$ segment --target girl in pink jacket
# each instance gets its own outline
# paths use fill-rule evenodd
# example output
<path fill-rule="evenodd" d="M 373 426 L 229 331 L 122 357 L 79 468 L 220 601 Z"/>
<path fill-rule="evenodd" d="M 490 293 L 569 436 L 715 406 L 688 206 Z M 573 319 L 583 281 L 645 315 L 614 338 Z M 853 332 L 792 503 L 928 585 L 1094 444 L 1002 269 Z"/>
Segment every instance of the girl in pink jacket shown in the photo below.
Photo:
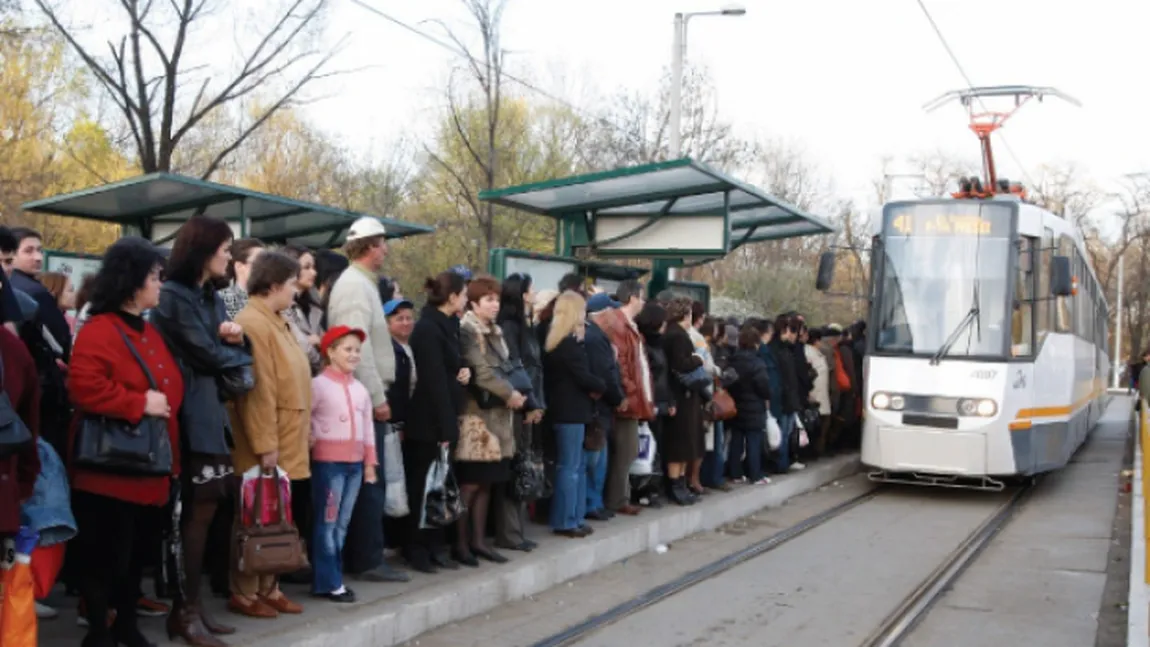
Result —
<path fill-rule="evenodd" d="M 361 346 L 366 334 L 361 330 L 337 325 L 326 332 L 319 345 L 325 364 L 324 370 L 312 380 L 311 442 L 312 456 L 312 493 L 315 516 L 313 539 L 314 563 L 313 595 L 337 602 L 355 602 L 355 593 L 343 585 L 341 556 L 356 500 L 362 483 L 376 483 L 377 458 L 371 398 L 367 388 L 354 377 L 354 371 L 361 359 Z"/>

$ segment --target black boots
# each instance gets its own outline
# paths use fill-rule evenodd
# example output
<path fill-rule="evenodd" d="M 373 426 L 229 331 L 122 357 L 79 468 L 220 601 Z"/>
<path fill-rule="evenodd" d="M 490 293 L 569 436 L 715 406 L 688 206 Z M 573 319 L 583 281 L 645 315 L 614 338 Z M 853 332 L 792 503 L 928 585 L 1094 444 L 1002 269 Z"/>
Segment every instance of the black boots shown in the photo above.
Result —
<path fill-rule="evenodd" d="M 687 480 L 685 476 L 674 479 L 669 479 L 670 483 L 670 490 L 669 495 L 671 500 L 681 506 L 693 505 L 697 501 L 697 497 L 687 488 Z"/>

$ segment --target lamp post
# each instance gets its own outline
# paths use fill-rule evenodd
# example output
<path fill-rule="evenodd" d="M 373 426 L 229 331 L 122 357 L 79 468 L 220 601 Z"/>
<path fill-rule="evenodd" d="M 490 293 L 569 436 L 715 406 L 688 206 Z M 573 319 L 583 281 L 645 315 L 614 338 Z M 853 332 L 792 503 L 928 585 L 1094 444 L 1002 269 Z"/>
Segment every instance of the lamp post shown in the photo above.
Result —
<path fill-rule="evenodd" d="M 746 14 L 746 9 L 738 5 L 731 5 L 717 11 L 676 13 L 675 17 L 672 66 L 670 120 L 670 157 L 675 160 L 681 156 L 681 126 L 683 70 L 686 51 L 686 36 L 687 24 L 690 18 L 698 16 L 721 16 L 738 17 Z"/>
<path fill-rule="evenodd" d="M 672 65 L 670 119 L 670 159 L 678 159 L 681 155 L 681 131 L 683 68 L 686 51 L 686 32 L 689 19 L 696 16 L 719 16 L 738 17 L 746 14 L 746 9 L 740 5 L 730 5 L 718 11 L 675 13 Z M 676 268 L 669 268 L 668 275 L 669 280 L 675 280 L 678 273 Z"/>

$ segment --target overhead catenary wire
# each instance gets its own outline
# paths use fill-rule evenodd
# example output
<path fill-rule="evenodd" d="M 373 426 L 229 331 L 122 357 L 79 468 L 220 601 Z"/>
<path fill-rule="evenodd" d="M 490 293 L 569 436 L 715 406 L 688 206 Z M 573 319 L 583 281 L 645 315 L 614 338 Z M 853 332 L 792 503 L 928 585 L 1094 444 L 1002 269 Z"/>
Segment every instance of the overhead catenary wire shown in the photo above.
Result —
<path fill-rule="evenodd" d="M 947 40 L 923 0 L 916 0 L 917 3 L 949 57 L 970 90 L 975 88 L 974 83 Z M 1023 175 L 1028 185 L 1037 187 L 1019 158 L 1007 140 L 1004 133 L 1000 130 L 996 133 L 1008 153 Z M 980 97 L 975 97 L 984 112 L 988 112 L 986 105 Z"/>
<path fill-rule="evenodd" d="M 501 70 L 499 76 L 514 83 L 601 125 L 609 127 L 622 134 L 636 144 L 647 144 L 638 135 L 600 115 L 594 114 L 526 80 Z M 436 37 L 360 0 L 352 0 L 353 3 L 378 16 L 466 60 L 474 65 L 480 65 L 478 61 L 465 49 Z"/>

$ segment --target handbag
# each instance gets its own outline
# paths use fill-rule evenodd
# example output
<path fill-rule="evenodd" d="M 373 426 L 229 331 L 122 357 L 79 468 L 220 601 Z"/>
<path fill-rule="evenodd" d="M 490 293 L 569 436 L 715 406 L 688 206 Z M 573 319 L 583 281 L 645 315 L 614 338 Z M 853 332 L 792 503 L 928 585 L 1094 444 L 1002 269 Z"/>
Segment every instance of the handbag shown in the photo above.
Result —
<path fill-rule="evenodd" d="M 540 456 L 530 449 L 516 452 L 512 460 L 511 466 L 512 478 L 509 485 L 508 492 L 511 499 L 518 502 L 527 502 L 545 498 L 550 496 L 550 484 L 547 480 L 543 461 Z"/>
<path fill-rule="evenodd" d="M 726 389 L 722 387 L 718 380 L 716 380 L 710 408 L 710 419 L 713 421 L 725 421 L 734 418 L 737 414 L 737 407 L 732 397 Z"/>
<path fill-rule="evenodd" d="M 594 413 L 591 422 L 586 425 L 583 446 L 584 450 L 594 452 L 602 450 L 606 444 L 607 436 L 605 426 L 597 413 Z"/>
<path fill-rule="evenodd" d="M 425 482 L 420 528 L 446 528 L 460 518 L 466 511 L 466 507 L 461 498 L 458 486 L 451 468 L 448 445 L 443 443 L 440 447 L 440 457 L 429 467 Z"/>
<path fill-rule="evenodd" d="M 530 377 L 520 360 L 503 360 L 494 369 L 497 375 L 508 382 L 514 390 L 524 395 L 529 400 L 524 409 L 528 411 L 541 408 L 534 403 L 533 394 L 534 387 Z M 470 387 L 480 408 L 486 410 L 505 406 L 505 402 L 497 396 L 472 382 Z"/>
<path fill-rule="evenodd" d="M 265 524 L 259 511 L 263 510 L 264 487 L 256 487 L 254 503 L 250 515 L 244 515 L 244 498 L 240 496 L 236 506 L 235 554 L 237 561 L 237 572 L 248 575 L 278 575 L 294 572 L 309 565 L 302 541 L 294 524 L 288 520 L 282 492 L 277 483 L 275 488 L 277 517 L 274 523 Z M 260 478 L 279 478 L 277 469 L 270 474 L 263 473 Z M 244 516 L 249 516 L 254 522 L 249 525 L 243 525 Z"/>
<path fill-rule="evenodd" d="M 8 455 L 31 443 L 33 439 L 32 433 L 18 413 L 13 405 L 6 389 L 7 385 L 5 377 L 3 358 L 0 358 L 0 384 L 4 384 L 4 390 L 0 392 L 0 455 Z"/>
<path fill-rule="evenodd" d="M 217 378 L 217 384 L 222 400 L 233 400 L 251 391 L 255 385 L 254 373 L 250 365 L 244 365 L 225 369 Z"/>
<path fill-rule="evenodd" d="M 76 437 L 73 458 L 74 466 L 93 471 L 140 476 L 166 476 L 171 474 L 173 466 L 173 453 L 166 419 L 146 415 L 135 425 L 127 421 L 100 415 L 86 414 L 81 419 Z M 124 332 L 118 329 L 120 335 L 135 359 L 146 375 L 151 390 L 159 391 L 159 386 L 148 367 Z"/>

